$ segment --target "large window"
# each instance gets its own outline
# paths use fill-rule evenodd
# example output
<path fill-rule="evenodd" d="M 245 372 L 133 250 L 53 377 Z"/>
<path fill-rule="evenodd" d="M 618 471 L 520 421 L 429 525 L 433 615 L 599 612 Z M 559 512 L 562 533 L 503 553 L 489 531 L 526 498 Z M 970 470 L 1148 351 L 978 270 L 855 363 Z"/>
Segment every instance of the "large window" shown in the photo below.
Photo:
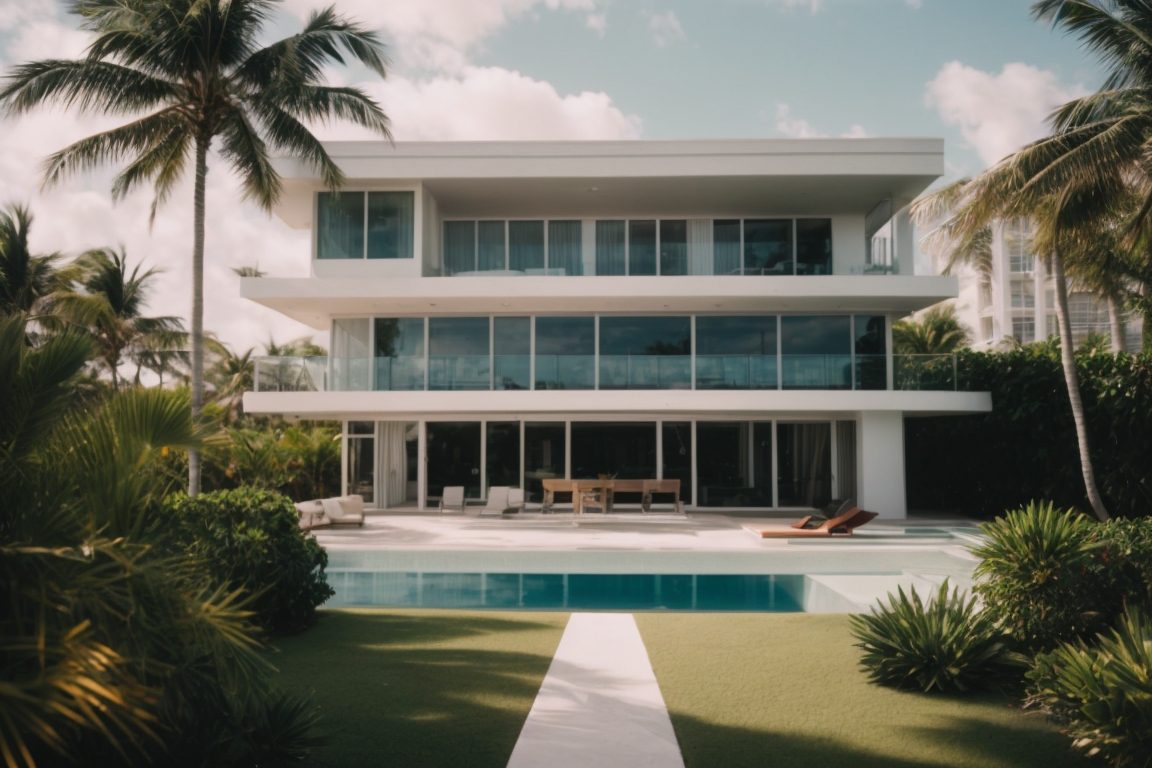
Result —
<path fill-rule="evenodd" d="M 320 192 L 317 199 L 317 259 L 400 259 L 413 257 L 414 197 L 412 192 L 345 192 L 338 193 Z"/>
<path fill-rule="evenodd" d="M 494 352 L 494 366 L 493 389 L 531 389 L 531 317 L 496 317 L 493 322 L 494 336 L 493 344 Z"/>
<path fill-rule="evenodd" d="M 777 430 L 779 507 L 824 507 L 831 499 L 831 424 L 826 422 L 812 423 L 777 423 Z"/>
<path fill-rule="evenodd" d="M 688 275 L 688 226 L 686 220 L 661 220 L 659 233 L 660 265 L 660 275 Z"/>
<path fill-rule="evenodd" d="M 544 221 L 510 221 L 508 225 L 509 229 L 509 269 L 533 273 L 542 273 L 545 264 Z"/>
<path fill-rule="evenodd" d="M 611 476 L 621 479 L 656 478 L 656 424 L 652 422 L 627 423 L 619 422 L 573 422 L 571 426 L 572 478 L 596 478 L 602 476 Z"/>
<path fill-rule="evenodd" d="M 570 275 L 583 275 L 582 256 L 582 222 L 578 220 L 570 221 L 550 221 L 548 229 L 548 253 L 547 266 L 549 274 Z"/>
<path fill-rule="evenodd" d="M 1030 234 L 1029 228 L 1026 222 L 1020 219 L 1005 223 L 1003 231 L 1003 243 L 1008 255 L 1010 271 L 1014 273 L 1025 273 L 1032 272 L 1035 267 L 1035 258 L 1031 251 Z"/>
<path fill-rule="evenodd" d="M 830 219 L 798 219 L 796 223 L 796 274 L 807 275 L 826 275 L 832 273 L 832 231 Z"/>
<path fill-rule="evenodd" d="M 775 316 L 698 316 L 696 320 L 696 389 L 773 389 L 777 387 L 777 321 Z"/>
<path fill-rule="evenodd" d="M 715 220 L 713 224 L 713 265 L 712 274 L 719 275 L 736 275 L 741 274 L 741 222 L 737 220 Z"/>
<path fill-rule="evenodd" d="M 490 390 L 489 317 L 436 317 L 429 319 L 429 390 Z"/>
<path fill-rule="evenodd" d="M 425 388 L 424 331 L 424 318 L 377 318 L 375 322 L 376 372 L 375 389 L 380 390 L 421 390 Z"/>
<path fill-rule="evenodd" d="M 426 427 L 428 497 L 440 499 L 445 487 L 464 486 L 466 498 L 481 498 L 480 456 L 481 438 L 480 422 L 429 422 Z"/>
<path fill-rule="evenodd" d="M 347 453 L 347 475 L 346 480 L 347 494 L 360 494 L 366 503 L 374 504 L 375 448 L 375 423 L 370 422 L 347 422 L 346 429 Z"/>
<path fill-rule="evenodd" d="M 488 487 L 499 486 L 520 487 L 520 423 L 514 422 L 487 422 L 486 427 L 486 471 Z"/>
<path fill-rule="evenodd" d="M 702 421 L 697 423 L 697 475 L 699 486 L 697 505 L 703 507 L 772 507 L 772 475 L 771 422 L 710 422 Z"/>
<path fill-rule="evenodd" d="M 778 275 L 793 274 L 795 270 L 793 258 L 792 235 L 793 223 L 791 219 L 744 220 L 744 273 L 755 275 Z"/>
<path fill-rule="evenodd" d="M 623 221 L 612 221 L 602 220 L 595 223 L 595 262 L 597 275 L 625 275 L 627 271 L 626 256 L 627 252 L 626 235 L 627 223 Z"/>
<path fill-rule="evenodd" d="M 882 390 L 887 388 L 887 355 L 886 320 L 884 316 L 859 316 L 854 317 L 854 347 L 856 366 L 855 388 L 861 390 Z"/>
<path fill-rule="evenodd" d="M 600 389 L 687 389 L 691 387 L 690 352 L 690 319 L 686 317 L 601 317 L 600 322 Z"/>
<path fill-rule="evenodd" d="M 591 317 L 537 317 L 535 321 L 535 365 L 536 389 L 593 389 L 595 381 L 594 375 L 595 359 L 595 319 Z"/>
<path fill-rule="evenodd" d="M 781 349 L 782 385 L 784 389 L 852 389 L 851 363 L 852 341 L 850 330 L 851 320 L 846 316 L 783 316 L 781 320 Z"/>
<path fill-rule="evenodd" d="M 662 477 L 666 479 L 678 479 L 680 483 L 680 499 L 686 501 L 692 500 L 692 472 L 693 460 L 691 422 L 663 422 L 661 431 L 663 467 Z"/>
<path fill-rule="evenodd" d="M 525 457 L 524 477 L 527 500 L 534 502 L 542 502 L 543 490 L 541 480 L 545 479 L 565 477 L 565 448 L 566 444 L 564 423 L 535 423 L 529 422 L 524 425 Z"/>
<path fill-rule="evenodd" d="M 652 220 L 635 220 L 629 222 L 628 233 L 628 258 L 629 264 L 628 275 L 652 276 L 656 274 L 656 231 L 656 222 Z"/>

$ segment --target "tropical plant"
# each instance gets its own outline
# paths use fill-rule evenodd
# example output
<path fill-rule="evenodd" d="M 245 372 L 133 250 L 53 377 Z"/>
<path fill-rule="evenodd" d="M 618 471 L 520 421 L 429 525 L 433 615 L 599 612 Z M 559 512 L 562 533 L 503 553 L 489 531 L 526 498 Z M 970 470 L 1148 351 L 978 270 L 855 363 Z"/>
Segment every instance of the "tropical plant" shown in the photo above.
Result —
<path fill-rule="evenodd" d="M 388 138 L 388 120 L 377 104 L 358 88 L 324 86 L 320 81 L 326 65 L 352 59 L 383 77 L 386 65 L 378 36 L 330 9 L 313 12 L 301 33 L 260 48 L 257 42 L 278 0 L 74 0 L 71 9 L 96 36 L 83 60 L 42 60 L 17 66 L 0 94 L 0 103 L 11 113 L 22 113 L 49 102 L 114 114 L 144 114 L 124 125 L 78 141 L 51 156 L 45 173 L 48 184 L 107 162 L 128 161 L 112 186 L 113 195 L 120 198 L 139 185 L 151 182 L 156 194 L 152 213 L 171 196 L 191 157 L 194 177 L 193 210 L 191 345 L 191 411 L 197 420 L 203 404 L 203 269 L 207 159 L 213 143 L 238 175 L 246 197 L 268 210 L 281 195 L 282 183 L 270 160 L 270 151 L 286 152 L 313 165 L 330 189 L 341 185 L 344 175 L 304 123 L 336 118 L 362 125 Z M 194 496 L 200 488 L 200 454 L 193 448 L 189 454 L 189 492 Z"/>
<path fill-rule="evenodd" d="M 950 590 L 946 579 L 932 598 L 924 603 L 914 588 L 905 593 L 902 587 L 872 608 L 871 613 L 850 616 L 851 631 L 864 653 L 860 661 L 872 682 L 899 688 L 913 688 L 928 692 L 969 691 L 1016 678 L 1024 664 L 1022 657 L 1012 650 L 1012 642 L 992 616 L 979 608 L 974 598 L 965 595 L 957 588 Z"/>
<path fill-rule="evenodd" d="M 61 256 L 57 253 L 38 255 L 32 254 L 29 245 L 29 233 L 33 218 L 27 207 L 14 205 L 0 212 L 0 314 L 9 314 L 17 312 L 34 315 L 41 311 L 45 302 L 60 286 L 58 267 Z"/>
<path fill-rule="evenodd" d="M 1090 642 L 1079 642 L 1061 645 L 1049 653 L 1038 656 L 1027 676 L 1029 683 L 1029 704 L 1043 709 L 1065 727 L 1076 747 L 1115 766 L 1147 766 L 1152 764 L 1152 621 L 1141 611 L 1130 609 L 1125 612 L 1117 626 Z"/>
<path fill-rule="evenodd" d="M 244 392 L 254 390 L 254 349 L 250 348 L 240 353 L 234 353 L 226 344 L 217 344 L 213 350 L 213 359 L 204 376 L 212 391 L 212 399 L 225 408 L 230 421 L 236 422 L 243 414 L 242 400 Z"/>
<path fill-rule="evenodd" d="M 1000 621 L 1008 632 L 1024 646 L 1034 649 L 1048 649 L 1063 641 L 1085 636 L 1100 629 L 1113 612 L 1108 603 L 1121 603 L 1124 596 L 1104 592 L 1101 588 L 1104 583 L 1097 558 L 1099 544 L 1093 539 L 1097 526 L 1090 519 L 1071 509 L 1057 509 L 1053 504 L 1034 502 L 981 526 L 987 540 L 973 551 L 981 560 L 976 569 L 975 591 L 983 601 L 986 610 Z"/>
<path fill-rule="evenodd" d="M 968 344 L 969 334 L 959 320 L 954 306 L 950 304 L 941 304 L 931 308 L 918 318 L 900 320 L 893 324 L 892 331 L 894 351 L 898 354 L 909 355 L 933 355 L 953 353 Z"/>
<path fill-rule="evenodd" d="M 185 556 L 166 556 L 156 547 L 168 525 L 158 503 L 166 488 L 156 466 L 163 453 L 200 443 L 206 435 L 192 424 L 185 395 L 159 390 L 115 392 L 98 404 L 80 402 L 73 394 L 90 350 L 89 340 L 69 329 L 32 348 L 27 343 L 23 316 L 0 317 L 0 458 L 0 636 L 0 753 L 6 766 L 32 766 L 61 759 L 71 764 L 235 765 L 269 751 L 283 753 L 285 733 L 298 733 L 311 719 L 307 707 L 284 707 L 268 687 L 266 670 L 241 592 L 217 589 L 203 564 Z M 262 712 L 278 724 L 257 734 L 251 728 L 252 712 Z"/>
<path fill-rule="evenodd" d="M 154 267 L 142 272 L 140 263 L 131 268 L 125 250 L 95 249 L 84 253 L 75 261 L 69 271 L 74 277 L 74 290 L 58 293 L 56 301 L 60 315 L 73 324 L 87 330 L 92 339 L 101 369 L 109 374 L 115 389 L 121 385 L 120 367 L 126 363 L 134 363 L 136 367 L 135 383 L 139 384 L 141 369 L 147 364 L 158 365 L 165 354 L 178 355 L 188 340 L 181 319 L 174 316 L 147 317 L 143 313 L 151 286 L 158 272 Z"/>
<path fill-rule="evenodd" d="M 222 588 L 240 588 L 251 597 L 251 606 L 261 627 L 280 632 L 300 631 L 313 623 L 316 608 L 333 594 L 325 579 L 326 552 L 299 528 L 299 514 L 288 498 L 275 492 L 249 488 L 204 493 L 196 497 L 171 497 L 166 504 L 173 526 L 173 547 L 207 563 Z"/>

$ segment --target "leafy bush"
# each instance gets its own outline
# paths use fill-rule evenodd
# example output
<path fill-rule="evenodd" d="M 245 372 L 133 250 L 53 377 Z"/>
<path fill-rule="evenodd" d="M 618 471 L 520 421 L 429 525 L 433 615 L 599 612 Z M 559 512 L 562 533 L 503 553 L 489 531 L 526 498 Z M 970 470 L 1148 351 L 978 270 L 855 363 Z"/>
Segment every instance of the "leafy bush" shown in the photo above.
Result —
<path fill-rule="evenodd" d="M 1027 676 L 1030 683 L 1029 703 L 1042 708 L 1066 727 L 1076 746 L 1093 755 L 1099 755 L 1115 766 L 1146 766 L 1152 764 L 1152 621 L 1138 610 L 1128 609 L 1116 628 L 1099 637 L 1095 646 L 1079 642 L 1060 646 L 1050 653 L 1040 655 Z"/>
<path fill-rule="evenodd" d="M 1115 519 L 1096 527 L 1095 537 L 1101 546 L 1099 557 L 1101 567 L 1109 579 L 1104 588 L 1107 593 L 1120 596 L 1129 605 L 1141 607 L 1146 613 L 1152 613 L 1152 517 L 1131 520 Z"/>
<path fill-rule="evenodd" d="M 904 421 L 909 506 L 918 509 L 958 510 L 988 518 L 1037 498 L 1051 499 L 1060 506 L 1085 507 L 1078 451 L 1057 345 L 1042 342 L 1006 352 L 960 352 L 957 359 L 960 389 L 991 392 L 994 408 L 989 414 L 917 418 Z M 1152 392 L 1152 355 L 1111 354 L 1079 350 L 1076 357 L 1098 485 L 1110 512 L 1121 517 L 1142 517 L 1152 508 Z"/>
<path fill-rule="evenodd" d="M 175 545 L 205 562 L 221 584 L 241 588 L 251 597 L 250 606 L 258 623 L 266 629 L 282 632 L 299 631 L 313 622 L 316 608 L 333 594 L 324 574 L 328 556 L 315 540 L 299 529 L 297 513 L 289 498 L 274 492 L 248 488 L 204 493 L 192 499 L 182 495 L 170 498 L 166 504 L 173 516 Z"/>
<path fill-rule="evenodd" d="M 1012 649 L 1011 642 L 991 616 L 977 607 L 974 598 L 963 595 L 958 588 L 950 591 L 946 580 L 931 601 L 925 604 L 914 589 L 907 595 L 902 588 L 873 608 L 871 614 L 851 616 L 851 630 L 864 654 L 861 663 L 873 682 L 900 688 L 914 688 L 926 691 L 967 691 L 1015 675 L 1024 662 Z"/>
<path fill-rule="evenodd" d="M 1100 544 L 1095 539 L 1099 525 L 1073 510 L 1059 510 L 1053 504 L 1032 502 L 1024 508 L 1010 511 L 1000 518 L 982 526 L 987 538 L 973 553 L 983 559 L 976 569 L 977 582 L 974 590 L 983 600 L 985 608 L 1002 622 L 1008 632 L 1024 645 L 1034 649 L 1045 649 L 1101 629 L 1108 618 L 1118 612 L 1123 596 L 1101 590 L 1107 578 L 1099 558 Z"/>

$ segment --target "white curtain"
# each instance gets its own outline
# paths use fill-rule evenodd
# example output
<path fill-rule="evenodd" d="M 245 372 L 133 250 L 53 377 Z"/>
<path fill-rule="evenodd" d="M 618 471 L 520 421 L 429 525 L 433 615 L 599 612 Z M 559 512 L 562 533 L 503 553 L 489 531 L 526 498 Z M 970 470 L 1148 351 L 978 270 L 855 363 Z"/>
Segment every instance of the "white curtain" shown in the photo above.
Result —
<path fill-rule="evenodd" d="M 690 219 L 688 223 L 688 273 L 694 275 L 713 275 L 713 228 L 711 219 Z"/>
<path fill-rule="evenodd" d="M 402 505 L 407 499 L 407 468 L 406 433 L 408 425 L 403 422 L 381 422 L 380 427 L 380 459 L 382 463 L 380 477 L 384 478 L 380 492 L 382 499 L 381 508 Z"/>

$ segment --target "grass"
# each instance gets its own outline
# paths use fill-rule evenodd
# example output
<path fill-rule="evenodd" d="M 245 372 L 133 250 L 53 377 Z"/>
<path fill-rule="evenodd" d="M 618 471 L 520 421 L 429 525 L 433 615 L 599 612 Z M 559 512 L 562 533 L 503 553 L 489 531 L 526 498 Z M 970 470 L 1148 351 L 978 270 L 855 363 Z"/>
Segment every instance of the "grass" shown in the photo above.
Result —
<path fill-rule="evenodd" d="M 322 711 L 321 733 L 327 744 L 315 750 L 312 765 L 351 768 L 362 766 L 505 766 L 557 646 L 568 616 L 564 613 L 507 613 L 428 610 L 325 610 L 318 625 L 300 635 L 279 640 L 273 663 L 281 670 L 276 682 L 284 689 L 311 692 Z"/>
<path fill-rule="evenodd" d="M 1072 752 L 1069 740 L 1060 734 L 1041 716 L 1020 712 L 1012 697 L 994 693 L 958 697 L 902 692 L 871 685 L 858 667 L 860 651 L 853 647 L 846 616 L 791 614 L 649 614 L 636 616 L 688 767 L 723 765 L 727 768 L 770 765 L 776 768 L 823 766 L 906 768 L 933 766 L 1045 767 L 1080 766 L 1088 764 Z"/>

